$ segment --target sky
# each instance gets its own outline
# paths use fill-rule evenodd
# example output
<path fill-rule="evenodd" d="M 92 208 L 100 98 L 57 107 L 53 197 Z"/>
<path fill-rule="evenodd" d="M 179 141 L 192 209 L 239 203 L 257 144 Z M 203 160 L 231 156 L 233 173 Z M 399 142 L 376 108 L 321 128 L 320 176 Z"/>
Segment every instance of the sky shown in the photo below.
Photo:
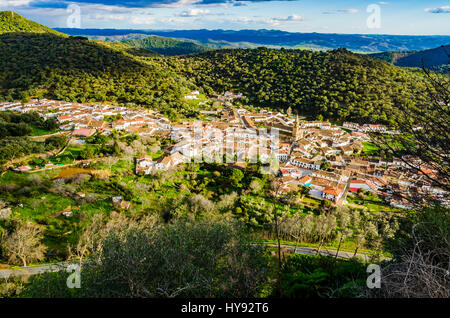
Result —
<path fill-rule="evenodd" d="M 51 27 L 109 28 L 124 29 L 152 29 L 156 30 L 173 29 L 183 30 L 196 29 L 221 29 L 230 30 L 253 29 L 267 29 L 294 32 L 341 33 L 364 34 L 450 35 L 450 0 L 390 0 L 386 1 L 342 0 L 225 0 L 105 0 L 0 0 L 0 10 L 12 10 L 30 19 Z"/>

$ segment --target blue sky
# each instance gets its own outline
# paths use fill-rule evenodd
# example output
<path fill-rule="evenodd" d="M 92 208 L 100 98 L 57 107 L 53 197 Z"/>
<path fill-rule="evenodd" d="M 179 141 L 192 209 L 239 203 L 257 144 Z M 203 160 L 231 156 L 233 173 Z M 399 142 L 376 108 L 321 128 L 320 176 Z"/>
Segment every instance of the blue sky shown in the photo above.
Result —
<path fill-rule="evenodd" d="M 78 21 L 81 28 L 118 28 L 141 29 L 273 29 L 295 32 L 381 34 L 433 34 L 450 35 L 450 0 L 429 0 L 425 1 L 409 0 L 366 1 L 348 0 L 333 1 L 329 0 L 285 0 L 281 1 L 263 0 L 142 0 L 131 1 L 109 0 L 77 0 L 73 1 L 43 0 L 0 0 L 0 10 L 13 10 L 28 18 L 51 27 L 67 27 Z M 79 10 L 79 20 L 72 18 Z M 373 23 L 367 23 L 368 17 Z M 369 5 L 372 10 L 367 12 Z"/>

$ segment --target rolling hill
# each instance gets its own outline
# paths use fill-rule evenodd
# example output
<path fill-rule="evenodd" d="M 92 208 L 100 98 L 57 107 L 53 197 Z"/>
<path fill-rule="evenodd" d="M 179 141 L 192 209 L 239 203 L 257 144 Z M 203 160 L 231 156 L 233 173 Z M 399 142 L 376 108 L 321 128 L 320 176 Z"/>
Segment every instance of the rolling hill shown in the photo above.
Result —
<path fill-rule="evenodd" d="M 31 96 L 41 96 L 72 101 L 103 101 L 133 102 L 138 104 L 153 105 L 175 101 L 180 99 L 184 79 L 179 77 L 171 70 L 156 61 L 146 62 L 137 59 L 116 47 L 111 49 L 106 45 L 90 40 L 71 37 L 62 37 L 50 34 L 18 33 L 8 33 L 0 35 L 0 93 L 7 99 L 21 99 Z"/>
<path fill-rule="evenodd" d="M 325 52 L 317 52 L 302 50 L 280 50 L 261 48 L 259 49 L 230 49 L 208 52 L 185 58 L 185 76 L 194 79 L 197 85 L 208 92 L 223 92 L 229 90 L 242 92 L 247 98 L 249 104 L 277 109 L 281 108 L 286 109 L 290 107 L 294 111 L 312 118 L 320 116 L 338 121 L 351 120 L 365 122 L 395 123 L 397 105 L 419 105 L 423 96 L 424 81 L 421 75 L 380 60 L 356 54 L 344 49 Z"/>
<path fill-rule="evenodd" d="M 134 48 L 124 43 L 94 41 L 86 38 L 63 35 L 26 19 L 15 13 L 3 12 L 1 16 L 12 17 L 2 21 L 2 30 L 22 30 L 0 34 L 0 100 L 17 100 L 33 97 L 43 97 L 82 102 L 110 102 L 133 103 L 158 107 L 164 110 L 176 109 L 183 106 L 182 94 L 192 86 L 183 77 L 178 75 L 163 61 L 158 58 L 153 59 L 157 54 L 148 50 Z"/>
<path fill-rule="evenodd" d="M 137 39 L 128 39 L 121 41 L 124 43 L 136 48 L 140 49 L 144 49 L 151 50 L 160 54 L 169 56 L 176 55 L 184 55 L 194 53 L 207 52 L 205 51 L 211 50 L 211 48 L 191 42 L 178 40 L 170 38 L 166 38 L 158 36 L 150 36 L 145 38 Z"/>

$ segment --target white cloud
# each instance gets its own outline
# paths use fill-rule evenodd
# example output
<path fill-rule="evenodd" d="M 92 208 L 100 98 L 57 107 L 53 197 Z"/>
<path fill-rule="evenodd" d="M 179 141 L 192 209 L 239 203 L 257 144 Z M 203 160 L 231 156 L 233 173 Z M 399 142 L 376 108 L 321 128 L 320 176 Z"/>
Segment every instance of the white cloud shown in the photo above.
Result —
<path fill-rule="evenodd" d="M 111 14 L 107 15 L 100 14 L 96 14 L 93 18 L 95 19 L 109 21 L 121 21 L 125 20 L 126 17 L 123 15 L 115 15 Z"/>
<path fill-rule="evenodd" d="M 189 9 L 182 11 L 179 15 L 179 16 L 184 17 L 192 17 L 209 15 L 212 13 L 207 9 Z"/>
<path fill-rule="evenodd" d="M 359 11 L 358 9 L 350 8 L 348 9 L 341 9 L 337 10 L 327 11 L 322 12 L 322 14 L 335 14 L 339 13 L 352 14 L 358 13 Z"/>
<path fill-rule="evenodd" d="M 155 19 L 152 17 L 144 15 L 140 15 L 142 16 L 131 16 L 130 23 L 134 25 L 146 25 L 153 24 L 155 23 Z"/>
<path fill-rule="evenodd" d="M 32 2 L 32 0 L 0 0 L 0 7 L 6 7 L 10 6 L 12 7 L 19 6 L 25 6 L 29 5 L 30 2 Z"/>
<path fill-rule="evenodd" d="M 160 7 L 175 8 L 184 7 L 186 6 L 195 4 L 202 1 L 203 0 L 179 0 L 178 2 L 165 4 L 163 3 L 159 4 L 155 4 L 155 7 Z"/>
<path fill-rule="evenodd" d="M 450 6 L 446 5 L 448 6 L 443 6 L 436 8 L 427 8 L 423 11 L 427 12 L 439 14 L 440 13 L 450 13 Z"/>
<path fill-rule="evenodd" d="M 336 11 L 344 13 L 353 14 L 357 13 L 360 11 L 357 9 L 351 8 L 349 9 L 341 9 Z"/>
<path fill-rule="evenodd" d="M 303 17 L 299 15 L 293 14 L 294 15 L 283 17 L 278 17 L 268 18 L 257 16 L 252 17 L 242 16 L 234 18 L 233 19 L 227 21 L 239 23 L 247 25 L 255 24 L 256 25 L 279 26 L 280 24 L 303 21 L 304 19 Z"/>
<path fill-rule="evenodd" d="M 293 15 L 285 17 L 277 17 L 272 19 L 275 21 L 280 21 L 278 22 L 285 21 L 303 21 L 304 19 L 303 17 L 295 14 L 293 14 Z"/>

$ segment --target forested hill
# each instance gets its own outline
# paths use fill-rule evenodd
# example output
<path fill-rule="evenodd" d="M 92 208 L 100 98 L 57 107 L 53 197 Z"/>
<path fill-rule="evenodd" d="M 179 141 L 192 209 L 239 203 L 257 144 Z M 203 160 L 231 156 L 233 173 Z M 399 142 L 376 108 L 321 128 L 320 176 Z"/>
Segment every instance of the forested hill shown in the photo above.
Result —
<path fill-rule="evenodd" d="M 414 67 L 422 67 L 422 60 L 425 67 L 432 68 L 446 66 L 448 67 L 450 63 L 450 45 L 446 45 L 430 50 L 420 51 L 398 59 L 395 64 L 399 66 Z"/>
<path fill-rule="evenodd" d="M 285 108 L 291 107 L 294 111 L 314 117 L 321 115 L 327 118 L 342 120 L 389 122 L 395 121 L 394 111 L 397 105 L 420 103 L 423 85 L 421 76 L 380 60 L 357 55 L 343 49 L 326 52 L 318 52 L 294 50 L 274 50 L 262 48 L 255 50 L 243 49 L 214 51 L 196 55 L 185 60 L 186 68 L 186 76 L 194 78 L 198 86 L 202 86 L 208 91 L 215 90 L 219 92 L 234 90 L 243 92 L 252 104 L 276 108 L 280 107 Z"/>
<path fill-rule="evenodd" d="M 198 53 L 205 52 L 212 49 L 208 47 L 204 46 L 191 42 L 156 36 L 149 36 L 149 37 L 138 39 L 131 39 L 123 40 L 123 42 L 133 47 L 142 49 L 146 49 L 154 51 L 160 54 L 169 56 L 174 55 L 182 55 L 194 53 Z"/>
<path fill-rule="evenodd" d="M 27 19 L 14 12 L 10 11 L 0 11 L 0 34 L 11 32 L 19 32 L 42 33 L 47 33 L 64 36 L 64 34 L 42 25 L 33 21 Z"/>
<path fill-rule="evenodd" d="M 407 67 L 422 67 L 422 60 L 425 68 L 436 68 L 448 66 L 450 63 L 450 44 L 445 46 L 441 46 L 433 49 L 421 51 L 408 51 L 388 52 L 372 54 L 368 56 L 374 57 L 385 60 L 394 64 L 398 66 Z"/>
<path fill-rule="evenodd" d="M 107 44 L 78 37 L 64 37 L 48 34 L 22 33 L 8 33 L 0 35 L 0 96 L 4 99 L 21 99 L 33 96 L 43 96 L 58 99 L 83 102 L 88 101 L 130 102 L 161 107 L 166 109 L 175 108 L 181 98 L 186 82 L 183 78 L 177 75 L 162 62 L 157 59 L 138 59 L 116 46 L 109 48 Z"/>

